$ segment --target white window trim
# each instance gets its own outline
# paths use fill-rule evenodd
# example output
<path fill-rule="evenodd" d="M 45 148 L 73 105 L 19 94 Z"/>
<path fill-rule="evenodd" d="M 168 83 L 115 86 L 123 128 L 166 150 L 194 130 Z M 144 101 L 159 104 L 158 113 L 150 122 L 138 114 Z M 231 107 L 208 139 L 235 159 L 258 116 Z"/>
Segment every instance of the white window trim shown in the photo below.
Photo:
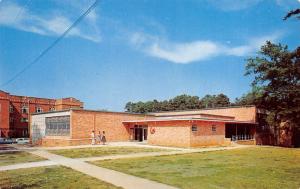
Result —
<path fill-rule="evenodd" d="M 36 107 L 36 113 L 42 113 L 43 111 L 44 110 L 40 107 Z"/>
<path fill-rule="evenodd" d="M 29 110 L 28 106 L 22 106 L 21 111 L 23 114 L 30 112 L 29 111 Z M 25 110 L 25 111 L 24 112 L 24 110 Z"/>
<path fill-rule="evenodd" d="M 12 105 L 9 105 L 9 112 L 12 113 L 14 112 L 14 109 Z"/>

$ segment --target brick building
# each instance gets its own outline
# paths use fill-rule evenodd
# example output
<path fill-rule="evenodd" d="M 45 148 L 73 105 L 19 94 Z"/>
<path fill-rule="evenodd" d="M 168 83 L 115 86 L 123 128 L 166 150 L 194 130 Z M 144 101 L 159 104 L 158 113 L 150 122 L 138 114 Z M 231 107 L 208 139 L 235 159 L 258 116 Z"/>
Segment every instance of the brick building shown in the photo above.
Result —
<path fill-rule="evenodd" d="M 249 107 L 242 107 L 224 108 L 175 112 L 168 112 L 148 114 L 136 114 L 124 112 L 112 112 L 88 110 L 81 110 L 75 109 L 44 113 L 36 113 L 31 116 L 30 133 L 33 144 L 38 144 L 46 146 L 60 146 L 73 145 L 90 144 L 91 140 L 91 132 L 94 130 L 96 134 L 100 131 L 105 131 L 107 140 L 110 141 L 142 141 L 155 145 L 188 147 L 201 146 L 224 145 L 230 144 L 232 140 L 243 143 L 255 144 L 256 122 L 257 109 L 253 106 Z"/>
<path fill-rule="evenodd" d="M 30 97 L 24 96 L 11 95 L 8 93 L 0 90 L 0 137 L 28 137 L 29 135 L 28 129 L 30 116 L 33 113 L 49 112 L 59 110 L 64 110 L 72 108 L 83 108 L 83 103 L 78 100 L 74 98 L 51 99 L 45 98 Z"/>

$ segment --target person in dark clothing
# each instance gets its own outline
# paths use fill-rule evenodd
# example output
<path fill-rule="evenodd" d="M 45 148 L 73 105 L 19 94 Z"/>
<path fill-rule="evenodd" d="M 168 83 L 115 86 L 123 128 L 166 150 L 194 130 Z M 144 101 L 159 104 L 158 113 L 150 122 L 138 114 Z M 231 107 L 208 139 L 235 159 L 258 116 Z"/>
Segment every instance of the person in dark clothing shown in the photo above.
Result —
<path fill-rule="evenodd" d="M 105 145 L 106 141 L 105 131 L 103 131 L 101 139 L 103 145 Z"/>

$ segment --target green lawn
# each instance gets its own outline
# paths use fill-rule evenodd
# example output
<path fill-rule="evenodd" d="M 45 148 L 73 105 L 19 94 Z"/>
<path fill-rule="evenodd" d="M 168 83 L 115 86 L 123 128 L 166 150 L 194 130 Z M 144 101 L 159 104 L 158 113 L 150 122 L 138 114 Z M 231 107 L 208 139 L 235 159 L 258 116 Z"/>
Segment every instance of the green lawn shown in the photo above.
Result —
<path fill-rule="evenodd" d="M 277 148 L 271 147 L 253 147 L 251 148 L 230 150 L 180 155 L 126 159 L 98 161 L 93 163 L 100 166 L 124 172 L 130 174 L 164 183 L 186 189 L 217 188 L 232 188 L 236 189 L 241 188 L 255 188 L 264 189 L 268 188 L 273 189 L 275 188 L 300 189 L 300 149 Z"/>
<path fill-rule="evenodd" d="M 8 171 L 0 172 L 0 189 L 13 188 L 17 189 L 30 188 L 47 188 L 51 189 L 55 188 L 74 189 L 89 189 L 87 188 L 96 189 L 116 189 L 117 187 L 86 175 L 68 168 L 59 166 L 54 166 L 50 167 L 43 167 L 37 168 L 21 169 Z"/>
<path fill-rule="evenodd" d="M 153 148 L 131 147 L 111 147 L 105 146 L 105 147 L 85 148 L 70 149 L 58 150 L 50 150 L 51 153 L 53 153 L 67 157 L 74 158 L 94 157 L 101 156 L 115 155 L 122 154 L 140 153 L 143 152 L 155 152 L 166 151 L 168 150 Z"/>
<path fill-rule="evenodd" d="M 19 163 L 32 162 L 46 160 L 46 159 L 40 157 L 26 152 L 6 152 L 4 153 L 0 153 L 0 166 L 8 165 L 13 164 Z"/>

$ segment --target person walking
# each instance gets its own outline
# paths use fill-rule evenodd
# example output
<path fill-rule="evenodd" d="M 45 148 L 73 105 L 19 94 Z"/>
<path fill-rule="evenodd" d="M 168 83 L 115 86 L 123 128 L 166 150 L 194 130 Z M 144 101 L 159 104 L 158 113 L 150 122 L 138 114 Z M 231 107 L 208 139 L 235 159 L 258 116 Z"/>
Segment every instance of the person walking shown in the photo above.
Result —
<path fill-rule="evenodd" d="M 105 145 L 106 141 L 105 131 L 103 131 L 101 139 L 103 145 Z"/>
<path fill-rule="evenodd" d="M 95 131 L 93 130 L 91 134 L 91 141 L 92 139 L 91 144 L 94 145 L 95 145 L 96 140 L 95 135 Z"/>
<path fill-rule="evenodd" d="M 101 130 L 100 132 L 99 130 L 97 137 L 99 144 L 101 144 L 102 138 Z"/>

